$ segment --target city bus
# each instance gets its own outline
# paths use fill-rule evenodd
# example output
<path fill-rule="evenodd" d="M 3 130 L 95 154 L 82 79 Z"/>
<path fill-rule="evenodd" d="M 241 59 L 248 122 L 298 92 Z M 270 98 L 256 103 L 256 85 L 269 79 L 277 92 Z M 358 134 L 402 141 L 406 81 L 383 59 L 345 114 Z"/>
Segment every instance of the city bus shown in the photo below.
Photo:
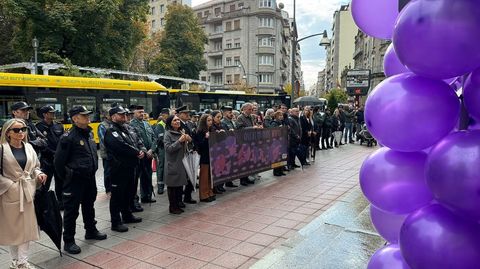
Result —
<path fill-rule="evenodd" d="M 156 119 L 161 109 L 169 106 L 168 91 L 161 84 L 154 82 L 120 80 L 114 79 L 57 76 L 4 73 L 0 73 L 0 119 L 4 120 L 10 117 L 10 108 L 13 103 L 20 101 L 25 101 L 34 108 L 31 114 L 32 121 L 38 120 L 37 109 L 45 105 L 52 105 L 56 110 L 56 121 L 63 123 L 66 129 L 72 127 L 67 111 L 75 105 L 83 105 L 88 109 L 94 112 L 91 118 L 92 126 L 97 144 L 99 139 L 96 134 L 97 128 L 102 119 L 102 112 L 108 111 L 112 103 L 117 103 L 127 107 L 131 105 L 142 105 L 152 118 Z"/>

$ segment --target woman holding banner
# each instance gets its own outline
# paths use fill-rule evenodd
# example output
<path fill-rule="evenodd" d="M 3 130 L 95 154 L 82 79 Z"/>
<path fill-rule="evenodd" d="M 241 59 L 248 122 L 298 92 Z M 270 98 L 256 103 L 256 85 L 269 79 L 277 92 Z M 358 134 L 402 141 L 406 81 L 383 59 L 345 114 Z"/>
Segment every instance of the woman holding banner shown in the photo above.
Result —
<path fill-rule="evenodd" d="M 167 186 L 167 190 L 169 201 L 169 212 L 172 214 L 179 214 L 185 211 L 181 208 L 186 206 L 182 201 L 183 186 L 187 184 L 187 174 L 184 166 L 182 160 L 186 151 L 187 143 L 192 141 L 191 137 L 182 130 L 180 120 L 177 116 L 173 115 L 167 118 L 166 123 L 166 131 L 164 137 L 165 159 L 164 176 L 165 174 L 165 183 Z"/>
<path fill-rule="evenodd" d="M 216 200 L 215 196 L 212 190 L 212 182 L 210 172 L 209 140 L 209 131 L 212 129 L 213 121 L 212 115 L 205 114 L 200 117 L 199 123 L 196 134 L 194 137 L 194 143 L 197 147 L 198 152 L 200 155 L 200 164 L 199 187 L 199 197 L 201 202 L 211 202 Z"/>

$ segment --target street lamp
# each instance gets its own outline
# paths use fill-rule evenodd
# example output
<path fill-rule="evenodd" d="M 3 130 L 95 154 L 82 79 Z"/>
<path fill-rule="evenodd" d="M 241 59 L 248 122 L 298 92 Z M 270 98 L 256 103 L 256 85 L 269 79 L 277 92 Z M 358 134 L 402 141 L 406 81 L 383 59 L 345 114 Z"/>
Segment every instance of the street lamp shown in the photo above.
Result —
<path fill-rule="evenodd" d="M 247 88 L 248 86 L 248 77 L 244 67 L 240 60 L 239 59 L 239 63 L 238 67 L 241 68 L 242 68 L 244 75 L 241 77 L 246 80 Z"/>
<path fill-rule="evenodd" d="M 39 43 L 37 38 L 35 36 L 34 39 L 32 41 L 32 45 L 34 49 L 34 73 L 36 76 L 38 68 L 37 66 L 38 66 L 37 50 L 39 46 Z"/>
<path fill-rule="evenodd" d="M 324 29 L 323 33 L 319 33 L 310 35 L 297 40 L 297 37 L 295 33 L 292 37 L 292 52 L 291 73 L 291 106 L 293 106 L 293 102 L 295 98 L 295 87 L 296 77 L 295 72 L 296 50 L 299 42 L 312 37 L 322 35 L 322 38 L 319 44 L 319 46 L 323 46 L 325 47 L 330 46 L 330 41 L 328 38 L 327 31 L 325 30 Z M 294 22 L 294 26 L 296 29 L 295 18 L 295 11 L 293 20 Z M 294 11 L 295 9 L 295 0 L 294 1 Z"/>

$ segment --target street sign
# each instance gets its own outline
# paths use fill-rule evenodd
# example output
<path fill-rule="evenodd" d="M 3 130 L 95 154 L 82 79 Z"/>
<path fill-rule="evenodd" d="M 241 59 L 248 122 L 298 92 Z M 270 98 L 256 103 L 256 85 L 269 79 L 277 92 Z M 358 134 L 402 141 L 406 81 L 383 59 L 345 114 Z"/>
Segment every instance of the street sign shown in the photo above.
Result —
<path fill-rule="evenodd" d="M 370 70 L 349 70 L 348 72 L 347 70 L 346 82 L 346 86 L 348 95 L 352 96 L 357 95 L 367 95 L 370 87 Z"/>

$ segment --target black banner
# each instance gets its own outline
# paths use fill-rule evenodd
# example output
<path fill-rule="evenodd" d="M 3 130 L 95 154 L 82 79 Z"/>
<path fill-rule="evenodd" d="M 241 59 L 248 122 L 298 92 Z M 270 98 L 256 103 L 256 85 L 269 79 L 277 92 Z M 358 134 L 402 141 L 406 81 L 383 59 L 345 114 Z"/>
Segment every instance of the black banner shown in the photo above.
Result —
<path fill-rule="evenodd" d="M 211 174 L 214 185 L 223 182 L 244 177 L 278 167 L 286 165 L 288 150 L 288 127 L 281 127 L 279 128 L 257 129 L 245 129 L 218 133 L 214 132 L 210 133 L 209 141 L 210 163 Z"/>

